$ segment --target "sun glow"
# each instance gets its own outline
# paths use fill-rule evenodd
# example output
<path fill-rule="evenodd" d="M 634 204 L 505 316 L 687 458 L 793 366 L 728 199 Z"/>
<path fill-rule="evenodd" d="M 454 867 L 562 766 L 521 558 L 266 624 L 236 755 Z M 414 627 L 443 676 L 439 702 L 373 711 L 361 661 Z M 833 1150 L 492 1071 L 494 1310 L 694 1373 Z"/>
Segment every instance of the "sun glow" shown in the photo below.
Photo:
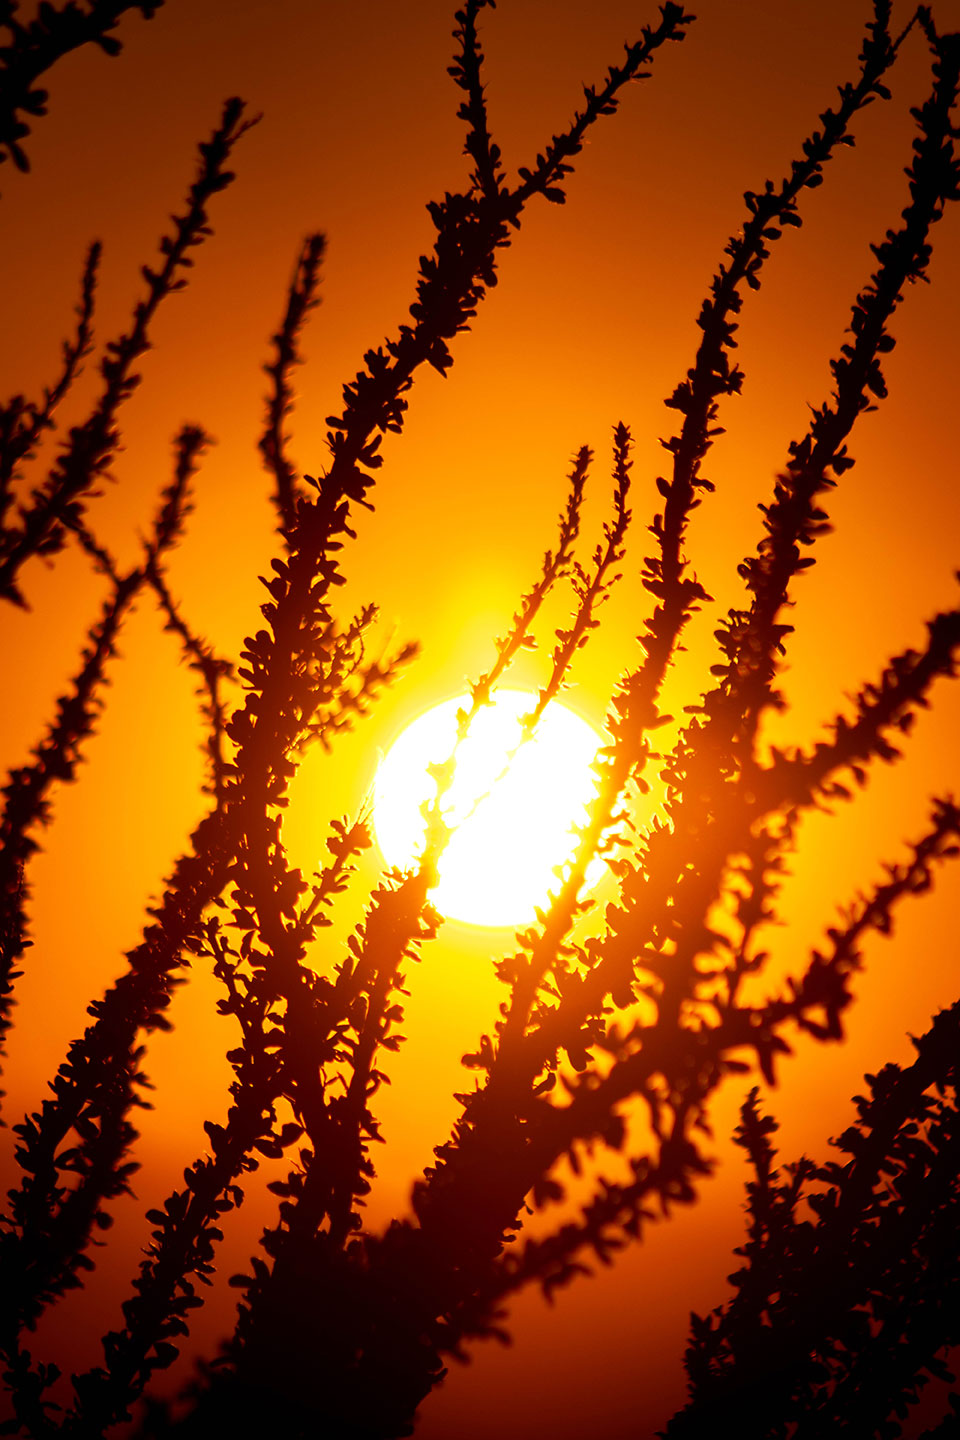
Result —
<path fill-rule="evenodd" d="M 537 698 L 529 692 L 504 691 L 479 712 L 458 752 L 453 780 L 444 801 L 443 817 L 453 831 L 438 865 L 439 882 L 430 897 L 442 915 L 482 926 L 511 926 L 528 923 L 558 883 L 555 869 L 571 858 L 576 844 L 572 827 L 584 821 L 593 790 L 590 766 L 603 739 L 585 720 L 557 701 L 549 706 L 534 736 L 521 746 L 521 719 L 533 709 Z M 446 761 L 456 740 L 457 712 L 470 703 L 464 695 L 425 711 L 404 730 L 380 764 L 375 784 L 374 822 L 379 845 L 388 863 L 406 869 L 417 862 L 424 841 L 425 819 L 421 809 L 436 792 L 428 767 Z M 595 884 L 605 870 L 601 861 L 593 861 L 587 873 L 588 884 Z"/>

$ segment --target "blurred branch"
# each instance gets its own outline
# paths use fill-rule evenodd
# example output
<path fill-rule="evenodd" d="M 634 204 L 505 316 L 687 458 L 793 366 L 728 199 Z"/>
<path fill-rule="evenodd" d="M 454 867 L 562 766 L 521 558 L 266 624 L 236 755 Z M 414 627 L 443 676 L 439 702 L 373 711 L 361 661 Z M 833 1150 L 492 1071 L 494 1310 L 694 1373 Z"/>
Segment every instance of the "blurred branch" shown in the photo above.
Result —
<path fill-rule="evenodd" d="M 376 606 L 366 606 L 341 632 L 330 626 L 324 673 L 318 679 L 315 716 L 306 728 L 306 739 L 318 741 L 326 752 L 330 752 L 336 735 L 350 730 L 357 719 L 366 715 L 382 691 L 394 684 L 420 652 L 416 642 L 409 642 L 367 661 L 364 635 L 377 616 Z"/>
<path fill-rule="evenodd" d="M 551 674 L 547 684 L 540 689 L 535 707 L 521 722 L 525 734 L 532 734 L 549 704 L 560 691 L 577 652 L 585 646 L 591 632 L 599 626 L 595 613 L 620 577 L 619 573 L 610 574 L 611 568 L 622 560 L 625 554 L 624 541 L 631 517 L 627 504 L 632 463 L 629 458 L 632 442 L 629 429 L 621 423 L 614 430 L 613 497 L 614 518 L 603 526 L 604 543 L 595 547 L 590 571 L 585 570 L 575 559 L 572 563 L 572 583 L 577 604 L 569 630 L 559 630 L 551 662 Z"/>
<path fill-rule="evenodd" d="M 188 664 L 201 678 L 201 693 L 206 695 L 202 713 L 209 726 L 209 734 L 205 742 L 210 768 L 210 788 L 218 807 L 222 807 L 225 797 L 225 708 L 221 691 L 222 681 L 233 678 L 234 667 L 231 662 L 217 657 L 211 646 L 190 629 L 168 587 L 162 564 L 162 555 L 180 539 L 185 518 L 191 507 L 189 484 L 210 438 L 200 427 L 185 426 L 177 438 L 177 457 L 174 481 L 164 494 L 164 504 L 155 521 L 153 538 L 147 545 L 145 578 L 155 593 L 166 621 L 165 628 L 178 636 Z"/>
<path fill-rule="evenodd" d="M 90 629 L 80 668 L 67 693 L 58 700 L 56 716 L 34 753 L 30 763 L 12 770 L 3 788 L 4 804 L 0 827 L 0 1046 L 10 1026 L 14 983 L 21 973 L 17 968 L 30 944 L 26 912 L 30 892 L 25 867 L 39 845 L 34 832 L 50 823 L 50 791 L 56 783 L 72 783 L 82 756 L 83 744 L 93 732 L 104 703 L 101 692 L 106 683 L 106 665 L 116 652 L 116 641 L 122 622 L 140 587 L 142 576 L 135 570 L 118 579 L 104 605 L 100 620 Z"/>
<path fill-rule="evenodd" d="M 507 634 L 496 639 L 497 659 L 493 667 L 471 686 L 471 704 L 461 725 L 472 723 L 481 706 L 489 702 L 491 691 L 521 650 L 535 649 L 536 642 L 532 632 L 543 603 L 559 579 L 569 574 L 575 564 L 574 547 L 579 534 L 581 510 L 589 468 L 593 455 L 589 447 L 583 445 L 577 453 L 568 479 L 569 491 L 565 509 L 559 517 L 557 549 L 545 551 L 539 576 L 531 589 L 522 596 L 520 605 L 514 614 Z"/>
<path fill-rule="evenodd" d="M 273 385 L 268 397 L 265 427 L 258 446 L 264 461 L 275 482 L 274 499 L 283 533 L 289 533 L 296 522 L 297 472 L 288 454 L 289 437 L 283 427 L 294 406 L 294 395 L 291 380 L 293 369 L 302 363 L 299 342 L 308 314 L 319 305 L 319 272 L 325 249 L 325 236 L 318 233 L 308 237 L 302 246 L 288 293 L 286 310 L 279 330 L 273 338 L 275 357 L 264 368 Z"/>
<path fill-rule="evenodd" d="M 144 265 L 142 272 L 147 284 L 147 297 L 136 304 L 131 331 L 108 344 L 100 368 L 104 383 L 100 398 L 85 423 L 71 429 L 68 442 L 42 486 L 33 490 L 30 504 L 19 509 L 19 527 L 7 529 L 0 537 L 0 595 L 18 604 L 25 604 L 17 583 L 20 568 L 32 556 L 53 554 L 62 547 L 64 522 L 82 516 L 84 498 L 107 473 L 120 443 L 116 414 L 138 385 L 141 378 L 132 367 L 150 347 L 149 326 L 162 300 L 187 284 L 181 272 L 194 264 L 188 253 L 210 234 L 207 206 L 213 196 L 228 186 L 234 176 L 225 166 L 234 145 L 255 121 L 244 121 L 244 102 L 233 98 L 225 104 L 221 122 L 209 141 L 200 146 L 201 161 L 197 178 L 191 187 L 185 212 L 174 218 L 174 231 L 161 239 L 160 250 L 163 261 L 158 271 Z"/>
<path fill-rule="evenodd" d="M 18 477 L 18 466 L 32 458 L 45 432 L 53 428 L 55 411 L 71 388 L 82 367 L 82 362 L 92 351 L 92 325 L 97 277 L 101 255 L 101 242 L 94 242 L 88 251 L 81 283 L 81 295 L 76 311 L 78 323 L 74 338 L 63 342 L 61 373 L 52 388 L 45 390 L 42 405 L 29 402 L 21 395 L 14 396 L 5 406 L 0 406 L 0 531 L 3 526 L 7 510 L 13 499 L 12 484 Z"/>

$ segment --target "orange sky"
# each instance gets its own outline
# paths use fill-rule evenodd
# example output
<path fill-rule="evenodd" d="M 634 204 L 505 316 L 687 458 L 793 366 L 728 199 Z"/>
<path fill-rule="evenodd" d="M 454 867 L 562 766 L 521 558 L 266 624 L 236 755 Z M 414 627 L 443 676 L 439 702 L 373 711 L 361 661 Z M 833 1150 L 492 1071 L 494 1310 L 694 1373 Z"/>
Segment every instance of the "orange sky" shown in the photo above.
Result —
<path fill-rule="evenodd" d="M 88 52 L 68 57 L 50 77 L 50 112 L 28 140 L 32 174 L 2 170 L 4 301 L 0 393 L 37 393 L 53 376 L 87 242 L 99 235 L 106 247 L 96 332 L 101 340 L 123 329 L 157 237 L 193 173 L 195 143 L 212 129 L 223 97 L 239 93 L 265 118 L 236 151 L 237 182 L 219 201 L 189 289 L 162 308 L 140 390 L 124 414 L 125 450 L 95 514 L 99 533 L 131 564 L 169 470 L 172 437 L 183 420 L 199 420 L 217 439 L 198 476 L 196 510 L 170 572 L 193 625 L 229 656 L 258 622 L 259 574 L 278 546 L 257 446 L 268 349 L 299 240 L 313 228 L 329 234 L 322 306 L 309 325 L 294 428 L 296 463 L 312 474 L 325 465 L 324 424 L 366 348 L 394 332 L 412 298 L 416 259 L 432 238 L 424 203 L 466 176 L 448 64 L 452 8 L 436 0 L 394 6 L 383 0 L 170 0 L 153 21 L 125 20 L 119 60 Z M 839 82 L 854 77 L 865 5 L 808 0 L 700 0 L 689 39 L 660 53 L 651 80 L 628 91 L 619 115 L 597 125 L 570 182 L 567 206 L 533 206 L 471 333 L 458 339 L 450 378 L 418 377 L 405 434 L 388 439 L 375 513 L 360 517 L 342 610 L 377 601 L 388 633 L 421 640 L 423 656 L 357 737 L 304 764 L 286 829 L 295 861 L 312 868 L 328 817 L 358 806 L 377 757 L 408 720 L 490 666 L 491 648 L 551 539 L 570 456 L 584 442 L 597 451 L 588 523 L 597 529 L 606 509 L 610 428 L 622 418 L 635 433 L 633 560 L 570 693 L 571 704 L 599 724 L 615 676 L 632 661 L 646 601 L 637 574 L 672 415 L 661 406 L 694 357 L 696 314 L 726 237 L 742 223 L 742 190 L 782 176 Z M 936 226 L 930 287 L 916 287 L 893 327 L 899 346 L 885 363 L 892 398 L 859 425 L 850 448 L 859 461 L 830 505 L 837 528 L 801 589 L 778 741 L 806 742 L 890 653 L 923 640 L 922 619 L 955 604 L 960 502 L 955 453 L 960 216 Z M 80 1028 L 92 989 L 110 982 L 200 809 L 198 731 L 190 677 L 146 598 L 124 632 L 108 708 L 77 786 L 55 797 L 56 822 L 34 867 L 34 935 L 11 1044 L 8 1115 L 19 1116 Z M 726 435 L 705 467 L 718 489 L 695 515 L 688 549 L 717 609 L 697 619 L 668 697 L 675 708 L 695 700 L 707 678 L 715 617 L 743 597 L 734 566 L 756 543 L 759 502 L 828 385 L 853 296 L 870 273 L 869 244 L 898 220 L 913 129 L 908 109 L 925 95 L 926 51 L 917 39 L 892 75 L 893 100 L 857 118 L 857 146 L 830 163 L 826 184 L 803 202 L 804 229 L 783 239 L 741 320 L 745 396 L 725 409 Z M 527 1294 L 512 1312 L 513 1348 L 482 1350 L 424 1405 L 417 1440 L 646 1438 L 680 1403 L 687 1312 L 717 1304 L 740 1230 L 741 1168 L 718 1139 L 723 1166 L 701 1202 L 607 1275 L 564 1292 L 553 1309 Z M 936 894 L 903 913 L 894 944 L 871 943 L 846 1046 L 787 1061 L 776 1103 L 785 1155 L 816 1153 L 847 1123 L 863 1071 L 911 1054 L 906 1038 L 956 995 L 948 927 L 955 882 L 948 871 Z M 370 1223 L 390 1215 L 452 1120 L 457 1057 L 493 1019 L 498 999 L 484 934 L 453 925 L 420 966 L 394 1085 L 383 1098 L 386 1145 Z M 960 696 L 940 688 L 901 765 L 883 771 L 853 808 L 803 824 L 776 963 L 794 969 L 842 902 L 923 826 L 929 794 L 955 788 Z M 484 23 L 492 127 L 509 170 L 529 161 L 649 13 L 628 0 L 506 0 Z M 153 1039 L 147 1066 L 165 1100 L 147 1120 L 138 1200 L 119 1208 L 116 1253 L 89 1286 L 98 1322 L 115 1323 L 109 1275 L 132 1274 L 145 1233 L 141 1219 L 203 1145 L 201 1119 L 222 1107 L 227 1077 L 213 983 L 200 976 L 174 1003 L 175 1034 Z M 17 676 L 0 709 L 3 763 L 20 764 L 70 674 L 103 587 L 72 549 L 24 577 L 31 613 L 3 612 L 3 673 Z M 81 1364 L 94 1362 L 84 1304 L 70 1300 L 42 1335 L 70 1332 Z M 227 1274 L 249 1255 L 263 1211 L 252 1205 L 227 1237 Z M 77 419 L 96 388 L 91 364 L 66 416 Z M 742 1089 L 717 1106 L 718 1136 L 731 1128 Z M 208 1347 L 223 1323 L 223 1308 L 196 1325 Z M 531 656 L 514 679 L 535 685 L 541 672 Z M 938 7 L 944 26 L 960 20 L 953 0 Z"/>

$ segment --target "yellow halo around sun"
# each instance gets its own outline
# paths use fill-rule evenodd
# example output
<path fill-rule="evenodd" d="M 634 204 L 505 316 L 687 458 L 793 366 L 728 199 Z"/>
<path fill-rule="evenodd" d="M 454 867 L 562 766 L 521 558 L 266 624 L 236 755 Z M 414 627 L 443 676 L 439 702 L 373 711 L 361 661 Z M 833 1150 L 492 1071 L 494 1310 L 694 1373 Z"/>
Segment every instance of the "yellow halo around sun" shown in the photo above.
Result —
<path fill-rule="evenodd" d="M 583 822 L 594 791 L 590 766 L 603 740 L 590 724 L 558 701 L 548 707 L 533 737 L 520 747 L 522 718 L 533 710 L 537 697 L 529 692 L 503 691 L 479 712 L 458 752 L 455 773 L 443 807 L 444 820 L 454 830 L 438 865 L 439 880 L 430 897 L 440 914 L 478 926 L 513 926 L 528 923 L 558 884 L 555 868 L 571 858 L 576 844 L 572 827 Z M 405 869 L 417 863 L 424 839 L 425 821 L 421 808 L 436 792 L 428 767 L 446 761 L 456 740 L 457 712 L 470 704 L 463 695 L 424 712 L 403 731 L 379 765 L 374 792 L 374 822 L 378 843 L 388 864 Z M 595 885 L 605 867 L 595 860 L 587 871 L 587 883 Z"/>

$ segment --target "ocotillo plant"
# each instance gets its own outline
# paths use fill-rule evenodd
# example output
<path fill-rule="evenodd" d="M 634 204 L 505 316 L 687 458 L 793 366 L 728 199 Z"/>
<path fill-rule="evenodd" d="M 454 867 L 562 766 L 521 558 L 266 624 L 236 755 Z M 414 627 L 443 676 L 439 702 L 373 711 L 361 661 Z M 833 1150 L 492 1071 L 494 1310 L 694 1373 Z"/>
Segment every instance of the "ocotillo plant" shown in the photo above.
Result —
<path fill-rule="evenodd" d="M 695 1316 L 687 1361 L 692 1400 L 663 1433 L 668 1437 L 707 1434 L 726 1417 L 742 1436 L 798 1435 L 901 1435 L 911 1405 L 931 1377 L 953 1381 L 947 1351 L 958 1343 L 956 1227 L 958 1195 L 957 1005 L 937 1016 L 929 1032 L 914 1042 L 918 1057 L 905 1071 L 893 1063 L 868 1079 L 871 1097 L 857 1096 L 858 1121 L 834 1142 L 847 1159 L 819 1165 L 807 1158 L 778 1169 L 771 1140 L 777 1122 L 760 1112 L 755 1088 L 744 1105 L 736 1142 L 748 1151 L 755 1178 L 748 1187 L 749 1240 L 738 1252 L 747 1261 L 732 1277 L 736 1297 L 709 1317 Z M 921 853 L 885 887 L 890 898 L 928 870 L 926 857 Z M 955 1434 L 957 1406 L 953 1402 L 935 1434 Z M 944 808 L 935 818 L 938 828 L 952 828 L 957 818 Z"/>
<path fill-rule="evenodd" d="M 287 434 L 305 325 L 316 305 L 326 240 L 317 232 L 303 241 L 270 356 L 260 452 L 270 479 L 277 532 L 263 603 L 237 658 L 222 656 L 197 634 L 169 576 L 169 553 L 182 539 L 208 437 L 197 424 L 179 430 L 173 474 L 134 567 L 124 568 L 101 536 L 96 500 L 122 446 L 124 419 L 166 298 L 182 286 L 251 119 L 242 100 L 227 100 L 183 206 L 162 238 L 128 329 L 103 348 L 92 406 L 38 478 L 58 409 L 90 355 L 100 249 L 91 247 L 61 372 L 38 402 L 16 394 L 0 411 L 0 596 L 23 607 L 27 574 L 76 543 L 102 577 L 108 594 L 67 692 L 27 763 L 10 770 L 0 831 L 0 1026 L 13 1049 L 16 985 L 31 955 L 31 863 L 102 712 L 118 639 L 135 600 L 151 597 L 197 678 L 206 727 L 206 807 L 135 944 L 30 1115 L 10 1118 L 17 1164 L 0 1230 L 1 1340 L 13 1433 L 98 1437 L 130 1419 L 153 1432 L 319 1435 L 374 1440 L 411 1433 L 419 1406 L 469 1343 L 501 1332 L 506 1302 L 528 1284 L 551 1293 L 645 1234 L 655 1210 L 693 1203 L 714 1165 L 703 1134 L 717 1090 L 756 1067 L 769 1082 L 796 1031 L 820 1041 L 841 1040 L 865 931 L 888 929 L 893 908 L 957 852 L 958 811 L 942 796 L 908 866 L 895 870 L 788 982 L 763 994 L 786 859 L 809 811 L 851 797 L 879 762 L 893 761 L 937 680 L 956 673 L 960 616 L 948 593 L 922 647 L 896 653 L 832 720 L 829 737 L 783 751 L 767 743 L 766 724 L 787 706 L 781 681 L 798 581 L 828 533 L 830 495 L 854 462 L 847 446 L 858 419 L 884 398 L 895 316 L 910 287 L 927 277 L 936 225 L 960 190 L 955 150 L 960 44 L 925 6 L 894 28 L 889 0 L 874 0 L 853 74 L 776 181 L 752 190 L 698 315 L 699 347 L 666 402 L 677 418 L 638 563 L 647 610 L 609 702 L 590 810 L 548 903 L 491 964 L 504 994 L 498 1020 L 467 1055 L 453 1133 L 436 1136 L 435 1159 L 413 1186 L 411 1209 L 380 1229 L 364 1217 L 382 1131 L 378 1106 L 421 959 L 444 922 L 430 898 L 453 827 L 448 800 L 459 749 L 516 660 L 543 638 L 547 600 L 566 587 L 573 597 L 517 740 L 527 744 L 564 688 L 627 564 L 639 486 L 632 428 L 613 423 L 612 510 L 594 547 L 581 551 L 591 447 L 576 450 L 557 535 L 460 712 L 455 750 L 437 758 L 423 846 L 409 870 L 385 869 L 346 943 L 329 940 L 330 914 L 372 842 L 365 794 L 348 817 L 329 815 L 326 864 L 309 878 L 292 859 L 285 832 L 297 775 L 312 747 L 336 748 L 414 657 L 413 644 L 370 655 L 371 606 L 346 619 L 335 603 L 357 541 L 357 515 L 374 505 L 385 437 L 403 436 L 417 378 L 426 367 L 446 375 L 534 204 L 562 202 L 588 136 L 691 30 L 695 17 L 667 2 L 530 163 L 511 173 L 490 128 L 478 24 L 492 2 L 468 0 L 456 14 L 451 74 L 466 135 L 467 181 L 429 205 L 434 248 L 421 257 L 410 316 L 365 356 L 328 423 L 325 458 L 301 475 Z M 803 200 L 834 172 L 863 109 L 890 96 L 886 80 L 904 50 L 920 45 L 931 55 L 930 95 L 917 109 L 902 209 L 878 244 L 831 364 L 832 387 L 784 458 L 717 623 L 715 663 L 679 723 L 666 711 L 665 686 L 694 614 L 715 604 L 686 556 L 689 519 L 715 488 L 703 470 L 745 378 L 734 357 L 740 312 L 800 219 Z M 66 1379 L 42 1347 L 45 1319 L 87 1282 L 119 1203 L 137 1187 L 139 1125 L 148 1101 L 151 1037 L 176 1023 L 175 992 L 202 968 L 216 979 L 232 1074 L 226 1112 L 204 1120 L 207 1143 L 169 1195 L 143 1196 L 151 1238 L 97 1364 Z M 294 1154 L 268 1188 L 277 1206 L 243 1275 L 235 1329 L 179 1411 L 150 1403 L 152 1378 L 176 1359 L 208 1287 L 225 1282 L 220 1249 L 254 1170 Z M 26 119 L 43 112 L 33 80 L 68 49 L 91 40 L 106 45 L 123 5 L 44 7 L 31 27 L 5 12 L 9 113 L 0 141 L 25 166 Z M 588 1163 L 594 1150 L 619 1152 L 628 1178 L 612 1183 Z M 587 881 L 600 856 L 615 895 L 599 914 Z M 565 1163 L 591 1180 L 575 1213 L 567 1201 Z M 874 1429 L 903 1401 L 895 1387 L 870 1401 Z M 658 784 L 660 809 L 645 819 L 634 802 Z M 748 1139 L 760 1124 L 755 1103 L 743 1120 Z M 769 1405 L 795 1403 L 786 1381 Z"/>

